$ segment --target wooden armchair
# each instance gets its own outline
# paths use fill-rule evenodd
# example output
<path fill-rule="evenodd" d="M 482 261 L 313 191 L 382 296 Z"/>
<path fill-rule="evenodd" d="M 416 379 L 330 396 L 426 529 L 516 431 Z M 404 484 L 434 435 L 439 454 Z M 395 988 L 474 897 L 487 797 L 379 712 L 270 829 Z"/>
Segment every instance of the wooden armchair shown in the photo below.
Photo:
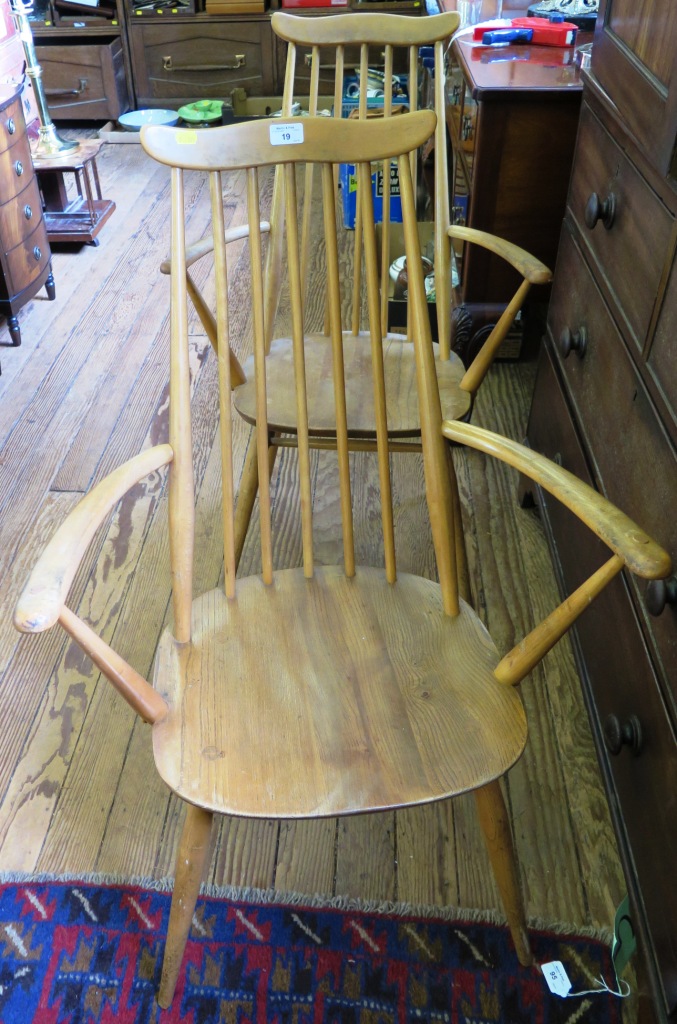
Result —
<path fill-rule="evenodd" d="M 346 74 L 357 72 L 364 83 L 371 60 L 384 65 L 383 115 L 390 118 L 398 104 L 393 91 L 393 68 L 407 68 L 410 108 L 417 109 L 422 82 L 419 46 L 434 47 L 434 83 L 433 104 L 437 117 L 434 139 L 434 255 L 438 344 L 434 347 L 444 418 L 463 420 L 470 416 L 474 397 L 532 285 L 550 282 L 551 270 L 522 249 L 488 233 L 450 223 L 445 102 L 444 50 L 459 23 L 456 13 L 423 18 L 364 12 L 310 19 L 276 11 L 271 21 L 274 32 L 288 44 L 282 113 L 289 116 L 298 99 L 313 114 L 332 106 L 334 118 L 341 119 Z M 488 249 L 514 266 L 519 283 L 510 302 L 467 369 L 450 347 L 452 300 L 452 239 Z M 269 235 L 264 286 L 264 326 L 271 378 L 279 377 L 270 399 L 269 416 L 270 464 L 274 462 L 278 445 L 293 445 L 297 430 L 294 393 L 284 383 L 292 353 L 288 343 L 275 338 L 275 321 L 285 277 L 284 236 L 284 184 L 282 175 L 276 177 L 269 220 L 262 225 Z M 379 269 L 381 324 L 391 412 L 388 427 L 391 450 L 421 451 L 413 348 L 404 337 L 387 333 L 390 233 L 390 175 L 384 172 L 383 218 Z M 371 358 L 361 328 L 365 270 L 363 256 L 361 215 L 358 203 L 352 256 L 353 270 L 346 339 L 346 388 L 348 405 L 360 412 L 359 418 L 349 417 L 349 447 L 375 450 L 375 412 L 369 389 L 364 387 L 365 369 Z M 332 360 L 327 315 L 322 329 L 306 337 L 310 446 L 327 448 L 335 445 L 336 427 L 327 369 Z M 236 554 L 239 561 L 257 492 L 256 445 L 251 444 L 243 477 L 236 529 Z M 189 267 L 212 250 L 211 236 L 188 248 L 186 266 L 188 290 L 209 338 L 215 343 L 217 323 L 190 276 Z M 307 282 L 313 226 L 312 203 L 314 172 L 311 164 L 305 168 L 304 201 L 300 214 L 301 276 Z M 248 380 L 236 393 L 236 408 L 250 424 L 256 419 L 252 360 L 242 369 L 231 351 L 233 388 Z M 355 111 L 359 119 L 366 119 L 369 112 L 364 88 Z M 457 540 L 459 559 L 465 559 L 459 527 Z M 416 186 L 417 154 L 410 156 Z M 349 54 L 357 55 L 356 65 L 349 64 Z M 169 273 L 170 260 L 166 260 L 161 269 Z M 242 236 L 231 229 L 226 238 Z"/>
<path fill-rule="evenodd" d="M 671 569 L 668 556 L 621 513 L 566 472 L 523 449 L 471 426 L 443 421 L 424 290 L 409 157 L 434 131 L 435 114 L 426 111 L 371 123 L 313 118 L 243 124 L 204 131 L 144 127 L 141 142 L 150 156 L 172 168 L 170 414 L 170 442 L 145 451 L 98 484 L 59 529 L 33 571 L 14 615 L 18 629 L 37 633 L 59 621 L 151 728 L 158 773 L 186 804 L 186 820 L 180 844 L 159 1001 L 164 1008 L 171 1003 L 209 853 L 213 814 L 286 819 L 346 815 L 427 803 L 472 790 L 518 956 L 526 965 L 530 954 L 509 825 L 499 781 L 521 755 L 528 733 L 517 683 L 623 564 L 647 577 L 665 577 Z M 564 499 L 612 547 L 611 559 L 518 647 L 502 659 L 477 615 L 458 597 L 453 540 L 453 490 L 446 440 L 480 447 L 510 461 Z M 169 465 L 169 523 L 174 622 L 159 641 L 152 686 L 113 652 L 65 603 L 78 565 L 93 534 L 114 504 L 144 475 Z M 370 184 L 370 162 L 397 157 L 401 183 L 406 252 L 411 263 L 410 290 L 424 469 L 439 583 L 397 571 L 388 450 L 389 399 L 381 332 L 376 240 Z M 194 510 L 183 185 L 186 171 L 203 171 L 209 179 L 217 273 L 217 340 L 220 395 L 225 587 L 192 598 Z M 276 165 L 284 177 L 297 422 L 302 568 L 273 568 L 268 446 L 268 391 L 258 171 Z M 346 158 L 356 163 L 359 177 L 370 329 L 368 340 L 381 496 L 385 566 L 356 566 L 349 461 L 350 416 L 346 396 L 333 167 Z M 342 565 L 315 566 L 314 562 L 300 241 L 296 214 L 296 166 L 307 161 L 317 164 L 323 188 L 328 308 L 343 556 Z M 223 225 L 222 171 L 246 170 L 248 202 L 262 574 L 236 580 L 233 452 L 227 246 Z"/>

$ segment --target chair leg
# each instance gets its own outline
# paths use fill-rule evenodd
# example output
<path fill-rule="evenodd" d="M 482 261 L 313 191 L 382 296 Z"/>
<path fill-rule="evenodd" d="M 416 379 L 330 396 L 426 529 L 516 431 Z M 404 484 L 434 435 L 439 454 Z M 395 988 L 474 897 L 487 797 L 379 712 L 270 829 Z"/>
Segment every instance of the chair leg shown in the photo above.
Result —
<path fill-rule="evenodd" d="M 519 879 L 509 819 L 499 782 L 494 781 L 474 792 L 481 827 L 519 961 L 524 967 L 533 964 L 533 957 L 530 949 L 526 919 L 519 883 Z"/>
<path fill-rule="evenodd" d="M 472 606 L 472 598 L 463 524 L 462 513 L 457 477 L 453 461 L 452 445 L 447 444 L 446 449 L 449 466 L 453 507 L 454 538 L 456 557 L 456 567 L 459 597 Z"/>
<path fill-rule="evenodd" d="M 258 490 L 258 472 L 256 434 L 253 429 L 241 477 L 235 513 L 234 526 L 235 564 L 237 570 L 240 561 Z M 277 451 L 277 445 L 269 445 L 268 452 L 268 462 L 269 474 L 272 474 Z"/>
<path fill-rule="evenodd" d="M 172 1002 L 200 888 L 211 853 L 211 833 L 213 813 L 193 805 L 188 805 L 177 857 L 174 888 L 158 999 L 161 1008 L 167 1009 Z"/>

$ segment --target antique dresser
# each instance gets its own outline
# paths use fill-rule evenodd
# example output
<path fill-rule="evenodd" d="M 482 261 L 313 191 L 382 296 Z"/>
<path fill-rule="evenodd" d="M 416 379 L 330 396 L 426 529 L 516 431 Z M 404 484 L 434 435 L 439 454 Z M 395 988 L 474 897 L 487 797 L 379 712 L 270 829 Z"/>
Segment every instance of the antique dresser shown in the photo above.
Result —
<path fill-rule="evenodd" d="M 583 102 L 565 218 L 528 429 L 528 442 L 587 480 L 623 508 L 669 550 L 677 566 L 677 194 L 677 4 L 672 0 L 601 0 L 590 70 L 585 78 Z M 642 960 L 643 1019 L 677 1020 L 677 886 L 674 875 L 677 850 L 677 576 L 658 586 L 620 577 L 583 615 L 576 630 L 579 667 L 625 869 Z M 539 495 L 558 570 L 567 589 L 575 587 L 604 556 L 567 511 Z"/>

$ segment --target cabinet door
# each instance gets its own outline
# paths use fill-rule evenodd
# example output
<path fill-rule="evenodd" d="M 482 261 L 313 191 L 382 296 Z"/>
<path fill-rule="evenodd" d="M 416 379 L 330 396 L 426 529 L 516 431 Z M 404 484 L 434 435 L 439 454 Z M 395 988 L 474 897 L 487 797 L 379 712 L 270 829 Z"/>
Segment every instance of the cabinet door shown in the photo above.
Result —
<path fill-rule="evenodd" d="M 601 0 L 596 27 L 591 65 L 593 74 L 617 107 L 624 122 L 656 169 L 663 175 L 677 176 L 677 157 L 674 151 L 677 132 L 677 4 L 672 0 Z"/>

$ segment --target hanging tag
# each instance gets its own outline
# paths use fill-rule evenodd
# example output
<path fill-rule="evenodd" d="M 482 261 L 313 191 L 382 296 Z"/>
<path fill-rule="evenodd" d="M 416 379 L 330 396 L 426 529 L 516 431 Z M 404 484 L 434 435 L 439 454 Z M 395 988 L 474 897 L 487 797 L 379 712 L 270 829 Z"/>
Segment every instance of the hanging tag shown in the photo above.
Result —
<path fill-rule="evenodd" d="M 277 123 L 269 127 L 270 145 L 289 145 L 302 144 L 304 139 L 303 123 Z"/>
<path fill-rule="evenodd" d="M 559 960 L 540 965 L 547 984 L 552 993 L 563 998 L 567 997 L 571 989 L 571 985 L 563 965 Z"/>

